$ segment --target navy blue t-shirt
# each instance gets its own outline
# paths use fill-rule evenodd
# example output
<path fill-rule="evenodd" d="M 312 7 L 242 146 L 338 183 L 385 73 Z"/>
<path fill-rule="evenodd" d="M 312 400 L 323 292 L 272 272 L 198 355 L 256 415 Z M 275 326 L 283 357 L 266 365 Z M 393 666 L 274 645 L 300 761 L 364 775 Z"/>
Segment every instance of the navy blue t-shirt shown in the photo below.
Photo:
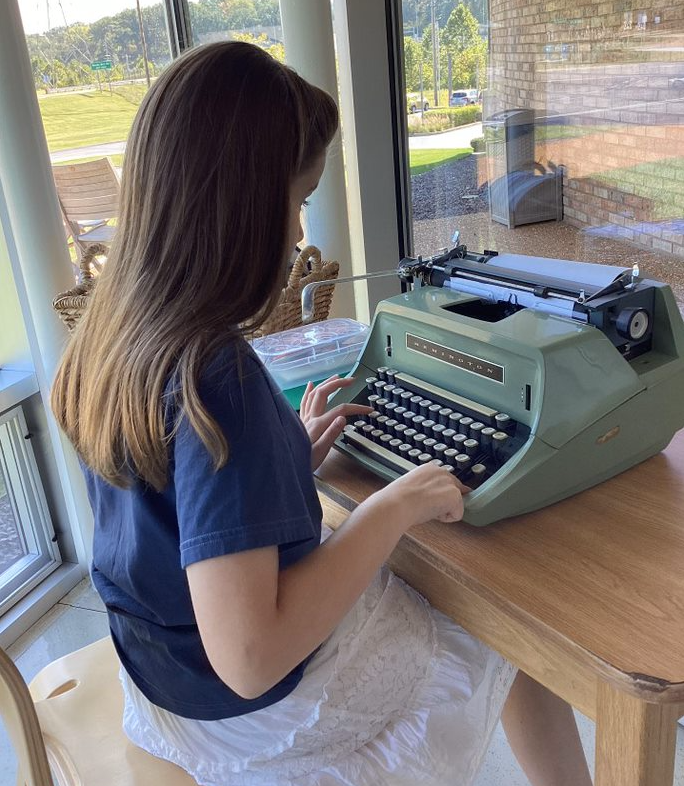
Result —
<path fill-rule="evenodd" d="M 128 490 L 117 489 L 84 467 L 95 523 L 92 578 L 107 608 L 114 643 L 126 671 L 145 696 L 155 704 L 184 717 L 211 720 L 245 714 L 275 703 L 290 693 L 300 680 L 308 658 L 262 697 L 247 701 L 230 690 L 212 670 L 202 645 L 191 602 L 185 569 L 189 564 L 222 555 L 273 545 L 278 547 L 280 569 L 286 568 L 319 546 L 322 514 L 311 471 L 311 443 L 299 418 L 245 341 L 241 340 L 215 357 L 201 377 L 199 391 L 202 401 L 223 430 L 229 445 L 228 463 L 216 473 L 210 455 L 187 419 L 183 418 L 169 449 L 169 483 L 161 494 L 139 481 Z"/>

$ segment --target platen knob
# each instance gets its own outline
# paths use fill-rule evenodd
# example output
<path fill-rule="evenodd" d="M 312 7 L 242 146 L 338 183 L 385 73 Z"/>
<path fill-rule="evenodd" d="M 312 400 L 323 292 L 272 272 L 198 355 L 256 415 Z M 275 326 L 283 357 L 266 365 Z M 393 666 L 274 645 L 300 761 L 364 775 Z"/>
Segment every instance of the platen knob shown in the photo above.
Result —
<path fill-rule="evenodd" d="M 615 323 L 618 334 L 623 337 L 629 340 L 636 341 L 642 339 L 648 331 L 650 321 L 650 317 L 648 311 L 642 308 L 624 308 L 618 315 Z"/>

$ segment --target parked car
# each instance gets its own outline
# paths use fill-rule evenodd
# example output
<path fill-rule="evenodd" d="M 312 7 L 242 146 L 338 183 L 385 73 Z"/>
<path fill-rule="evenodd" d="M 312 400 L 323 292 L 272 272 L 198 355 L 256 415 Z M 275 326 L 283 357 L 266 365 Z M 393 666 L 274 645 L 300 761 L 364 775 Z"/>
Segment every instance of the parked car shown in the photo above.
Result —
<path fill-rule="evenodd" d="M 453 91 L 449 100 L 449 107 L 458 107 L 465 106 L 471 103 L 469 99 L 468 91 L 464 90 L 456 90 L 458 91 Z"/>
<path fill-rule="evenodd" d="M 428 101 L 424 97 L 421 105 L 420 93 L 409 93 L 407 96 L 407 111 L 412 114 L 419 110 L 426 112 L 429 110 L 430 106 Z"/>
<path fill-rule="evenodd" d="M 469 103 L 474 105 L 481 102 L 479 92 L 477 89 L 468 89 L 466 91 L 468 95 Z"/>

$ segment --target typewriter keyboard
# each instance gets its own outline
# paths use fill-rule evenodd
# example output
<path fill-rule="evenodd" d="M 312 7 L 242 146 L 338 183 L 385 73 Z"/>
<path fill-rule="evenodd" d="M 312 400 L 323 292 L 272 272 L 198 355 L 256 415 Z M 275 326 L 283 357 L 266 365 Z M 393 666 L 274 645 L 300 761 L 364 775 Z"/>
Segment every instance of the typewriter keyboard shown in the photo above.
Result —
<path fill-rule="evenodd" d="M 364 390 L 353 401 L 373 406 L 373 411 L 367 415 L 350 419 L 342 435 L 343 442 L 400 475 L 419 465 L 432 462 L 446 467 L 468 486 L 477 487 L 494 474 L 522 446 L 529 436 L 529 428 L 513 420 L 509 415 L 461 395 L 392 368 L 380 367 L 374 376 L 367 378 Z"/>

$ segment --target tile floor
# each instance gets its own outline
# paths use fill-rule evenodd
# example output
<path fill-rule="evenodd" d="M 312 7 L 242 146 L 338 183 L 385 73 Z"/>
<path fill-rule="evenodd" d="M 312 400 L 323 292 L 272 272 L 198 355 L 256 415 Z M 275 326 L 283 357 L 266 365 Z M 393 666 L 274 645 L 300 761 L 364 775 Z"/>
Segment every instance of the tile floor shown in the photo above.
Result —
<path fill-rule="evenodd" d="M 43 666 L 61 656 L 107 635 L 108 625 L 103 605 L 87 578 L 69 593 L 8 649 L 8 653 L 14 660 L 25 679 L 29 682 Z M 530 786 L 513 757 L 500 724 L 496 730 L 475 786 Z M 0 786 L 15 786 L 16 763 L 4 728 L 0 722 Z M 593 739 L 594 727 L 592 722 L 578 714 L 578 723 L 588 760 L 593 763 L 594 743 Z M 684 786 L 684 727 L 678 729 L 678 741 L 674 786 Z"/>

